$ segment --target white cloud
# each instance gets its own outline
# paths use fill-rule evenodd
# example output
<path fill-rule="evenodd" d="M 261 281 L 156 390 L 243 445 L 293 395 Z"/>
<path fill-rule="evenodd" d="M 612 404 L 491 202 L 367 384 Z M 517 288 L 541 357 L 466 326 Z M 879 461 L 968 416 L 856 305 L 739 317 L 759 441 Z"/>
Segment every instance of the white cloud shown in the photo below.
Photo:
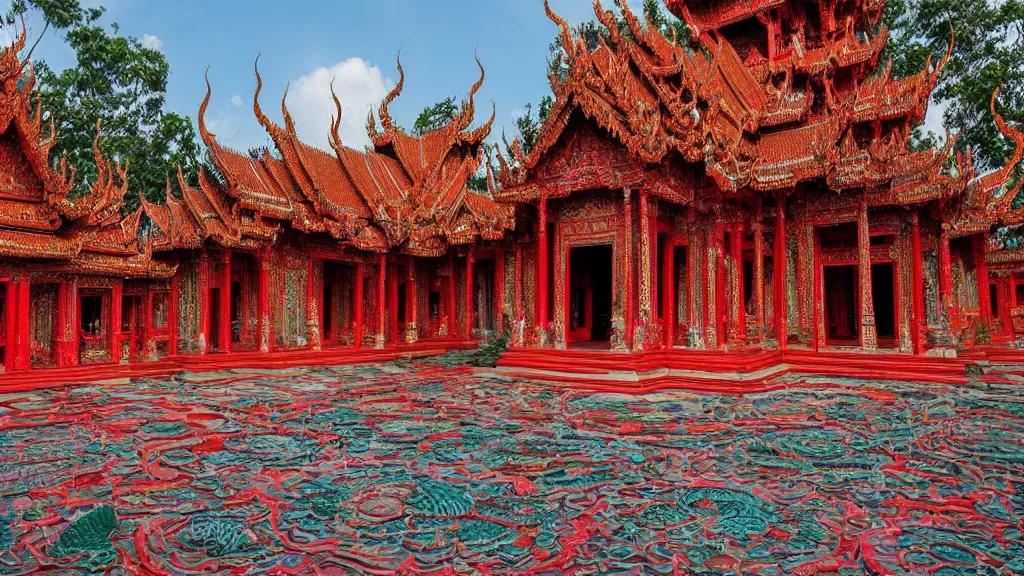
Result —
<path fill-rule="evenodd" d="M 163 45 L 161 40 L 157 36 L 148 34 L 143 35 L 142 43 L 144 47 L 150 49 L 158 51 L 162 51 Z"/>
<path fill-rule="evenodd" d="M 240 95 L 235 94 L 237 95 L 232 96 L 231 101 L 230 99 L 231 104 L 235 107 L 242 107 L 244 104 L 244 102 Z"/>
<path fill-rule="evenodd" d="M 511 118 L 514 120 L 518 120 L 526 116 L 527 112 L 523 109 L 516 109 L 511 111 Z"/>
<path fill-rule="evenodd" d="M 381 69 L 356 56 L 328 67 L 321 67 L 295 81 L 288 96 L 288 106 L 296 125 L 297 134 L 306 142 L 325 149 L 329 149 L 328 138 L 331 118 L 337 113 L 330 89 L 332 80 L 343 110 L 339 132 L 344 145 L 360 150 L 370 142 L 365 125 L 368 111 L 380 102 L 394 86 L 392 80 L 382 77 Z"/>

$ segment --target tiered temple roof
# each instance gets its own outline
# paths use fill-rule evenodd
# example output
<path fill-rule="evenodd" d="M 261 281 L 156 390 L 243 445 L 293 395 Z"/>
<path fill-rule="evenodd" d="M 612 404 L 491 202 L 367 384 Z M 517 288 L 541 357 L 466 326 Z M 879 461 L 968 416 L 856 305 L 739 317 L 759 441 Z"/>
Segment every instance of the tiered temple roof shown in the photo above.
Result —
<path fill-rule="evenodd" d="M 552 78 L 556 101 L 531 153 L 525 156 L 515 141 L 511 161 L 499 157 L 500 201 L 531 201 L 584 189 L 574 171 L 549 171 L 541 165 L 561 161 L 551 150 L 591 124 L 603 131 L 635 161 L 649 168 L 688 164 L 726 196 L 745 191 L 760 193 L 789 190 L 811 182 L 837 193 L 867 191 L 870 205 L 910 205 L 938 201 L 951 206 L 999 206 L 1002 212 L 987 212 L 984 222 L 970 209 L 957 214 L 965 229 L 990 226 L 1007 217 L 1004 188 L 1024 146 L 1020 133 L 996 115 L 1001 133 L 1017 143 L 1017 153 L 1003 169 L 979 178 L 969 165 L 953 172 L 946 168 L 955 139 L 948 137 L 945 149 L 912 150 L 908 142 L 911 128 L 924 120 L 930 95 L 953 46 L 940 62 L 907 79 L 892 79 L 891 66 L 875 77 L 869 77 L 885 39 L 884 29 L 868 40 L 884 2 L 860 2 L 814 42 L 801 42 L 802 32 L 794 34 L 791 52 L 776 53 L 769 62 L 755 45 L 744 58 L 720 29 L 755 16 L 771 30 L 785 30 L 798 15 L 787 12 L 797 4 L 768 1 L 714 3 L 670 0 L 667 5 L 696 31 L 693 46 L 668 38 L 652 24 L 642 24 L 625 2 L 617 2 L 629 33 L 620 33 L 616 16 L 595 0 L 595 12 L 604 29 L 599 46 L 594 50 L 548 7 L 548 16 L 560 27 L 565 60 L 563 69 Z M 811 58 L 829 63 L 828 69 L 807 65 Z M 604 164 L 622 165 L 623 160 L 611 153 Z M 658 175 L 642 185 L 657 188 Z M 767 11 L 784 5 L 786 14 Z"/>
<path fill-rule="evenodd" d="M 200 132 L 219 174 L 202 174 L 198 190 L 178 178 L 183 192 L 182 202 L 170 195 L 165 206 L 144 205 L 160 233 L 155 247 L 161 250 L 197 247 L 207 237 L 226 247 L 256 247 L 273 241 L 284 225 L 306 233 L 325 233 L 347 246 L 380 253 L 396 250 L 412 255 L 433 256 L 443 254 L 449 246 L 471 243 L 477 238 L 498 239 L 514 225 L 512 208 L 496 204 L 489 195 L 471 191 L 467 183 L 482 163 L 482 141 L 488 136 L 493 119 L 470 131 L 475 109 L 473 100 L 484 79 L 483 68 L 459 114 L 443 127 L 414 137 L 395 124 L 387 108 L 404 87 L 404 72 L 399 61 L 400 81 L 380 106 L 380 131 L 371 111 L 369 127 L 373 148 L 362 153 L 344 145 L 339 134 L 342 106 L 335 94 L 337 114 L 332 120 L 330 138 L 332 153 L 301 142 L 286 104 L 287 90 L 281 102 L 282 126 L 264 114 L 258 98 L 264 84 L 256 68 L 257 86 L 253 105 L 255 115 L 275 144 L 276 156 L 266 152 L 257 160 L 222 146 L 204 122 L 211 93 L 210 86 L 199 111 Z"/>
<path fill-rule="evenodd" d="M 170 278 L 177 267 L 151 260 L 149 244 L 140 240 L 139 229 L 141 210 L 122 218 L 123 197 L 127 189 L 127 168 L 105 159 L 99 149 L 99 123 L 93 149 L 98 174 L 86 193 L 78 197 L 73 197 L 74 171 L 68 169 L 65 157 L 54 168 L 49 154 L 56 141 L 56 133 L 52 119 L 45 134 L 40 103 L 30 106 L 35 78 L 30 62 L 21 60 L 19 53 L 24 48 L 26 36 L 22 33 L 13 45 L 0 51 L 0 228 L 0 256 L 35 261 L 41 269 L 57 272 L 112 275 L 142 278 Z"/>

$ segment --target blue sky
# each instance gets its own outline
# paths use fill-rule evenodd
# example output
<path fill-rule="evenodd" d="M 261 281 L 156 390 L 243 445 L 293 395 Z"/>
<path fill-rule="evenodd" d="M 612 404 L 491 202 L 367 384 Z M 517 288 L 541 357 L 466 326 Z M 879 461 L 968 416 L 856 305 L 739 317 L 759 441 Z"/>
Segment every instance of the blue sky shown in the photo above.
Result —
<path fill-rule="evenodd" d="M 491 100 L 498 106 L 493 139 L 505 128 L 511 133 L 514 119 L 527 102 L 536 102 L 549 91 L 545 74 L 548 47 L 558 29 L 544 14 L 543 0 L 294 0 L 287 2 L 256 0 L 85 0 L 85 4 L 106 6 L 105 23 L 117 22 L 122 34 L 133 36 L 164 52 L 171 66 L 167 108 L 195 118 L 205 91 L 203 72 L 209 65 L 213 94 L 207 121 L 222 143 L 240 150 L 269 142 L 252 113 L 253 62 L 258 54 L 265 87 L 260 101 L 269 115 L 279 120 L 280 100 L 287 83 L 291 82 L 289 105 L 302 138 L 325 148 L 332 105 L 327 87 L 333 77 L 344 108 L 342 136 L 346 144 L 359 148 L 367 142 L 364 126 L 368 107 L 376 102 L 399 80 L 394 58 L 400 48 L 406 76 L 405 91 L 391 109 L 397 121 L 409 128 L 422 108 L 452 94 L 462 99 L 479 74 L 473 57 L 476 49 L 488 75 L 477 99 L 477 120 L 482 123 L 490 114 Z M 58 69 L 73 65 L 73 54 L 51 29 L 35 53 Z M 591 0 L 551 0 L 552 8 L 572 23 L 593 17 Z M 38 14 L 27 19 L 32 41 L 44 27 Z M 0 0 L 5 12 L 10 0 Z"/>

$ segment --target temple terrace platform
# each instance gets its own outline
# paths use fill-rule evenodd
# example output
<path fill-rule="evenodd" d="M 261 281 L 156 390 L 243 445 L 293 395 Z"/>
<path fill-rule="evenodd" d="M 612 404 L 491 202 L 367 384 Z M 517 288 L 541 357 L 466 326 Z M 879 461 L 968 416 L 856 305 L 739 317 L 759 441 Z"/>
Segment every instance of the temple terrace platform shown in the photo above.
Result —
<path fill-rule="evenodd" d="M 967 383 L 969 366 L 982 376 L 998 367 L 1002 373 L 1014 374 L 1013 367 L 1024 366 L 1024 350 L 995 346 L 976 348 L 955 358 L 893 353 L 834 350 L 830 351 L 741 349 L 725 351 L 703 351 L 684 349 L 662 350 L 632 354 L 589 349 L 562 350 L 515 348 L 503 353 L 495 369 L 481 368 L 477 370 L 583 390 L 641 394 L 661 390 L 681 390 L 738 394 L 778 389 L 800 377 L 850 378 L 958 385 Z M 166 377 L 188 372 L 198 373 L 238 369 L 271 369 L 368 364 L 439 356 L 453 351 L 474 349 L 479 342 L 459 339 L 425 339 L 413 344 L 389 346 L 382 349 L 339 347 L 317 350 L 276 351 L 269 354 L 250 352 L 169 357 L 153 362 L 101 364 L 0 374 L 0 392 L 60 387 L 65 385 L 146 377 Z"/>

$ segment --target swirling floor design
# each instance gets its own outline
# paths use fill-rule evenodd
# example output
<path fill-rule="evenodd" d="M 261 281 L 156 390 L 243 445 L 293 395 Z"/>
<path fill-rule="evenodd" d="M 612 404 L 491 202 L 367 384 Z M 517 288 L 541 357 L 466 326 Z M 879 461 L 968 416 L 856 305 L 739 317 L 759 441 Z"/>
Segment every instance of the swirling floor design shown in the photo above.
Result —
<path fill-rule="evenodd" d="M 0 574 L 105 572 L 109 574 L 517 574 L 970 575 L 1024 574 L 1024 387 L 978 381 L 961 387 L 804 380 L 783 390 L 746 396 L 668 393 L 640 397 L 588 394 L 450 369 L 408 364 L 216 374 L 0 395 Z"/>

